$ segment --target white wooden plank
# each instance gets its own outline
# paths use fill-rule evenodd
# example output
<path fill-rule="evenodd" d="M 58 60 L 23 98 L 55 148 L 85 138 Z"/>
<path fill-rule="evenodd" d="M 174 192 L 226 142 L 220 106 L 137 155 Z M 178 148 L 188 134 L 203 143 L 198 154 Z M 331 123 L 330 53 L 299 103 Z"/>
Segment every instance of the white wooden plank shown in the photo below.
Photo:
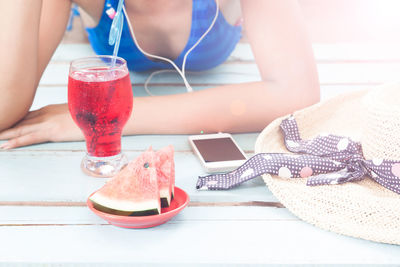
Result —
<path fill-rule="evenodd" d="M 56 206 L 0 206 L 0 226 L 9 225 L 49 225 L 53 224 L 60 225 L 64 225 L 109 224 L 94 214 L 85 206 L 74 207 Z M 265 207 L 253 206 L 230 206 L 220 207 L 210 206 L 206 207 L 194 206 L 190 206 L 185 208 L 183 212 L 178 216 L 174 217 L 171 221 L 172 223 L 194 221 L 224 221 L 228 222 L 235 221 L 283 221 L 300 220 L 284 208 Z"/>
<path fill-rule="evenodd" d="M 67 44 L 63 43 L 58 46 L 51 59 L 51 62 L 69 62 L 75 59 L 92 56 L 95 56 L 96 54 L 88 43 L 83 44 L 79 43 L 69 43 Z"/>
<path fill-rule="evenodd" d="M 398 48 L 398 44 L 390 43 L 385 44 L 381 43 L 314 43 L 313 46 L 314 55 L 317 61 L 337 61 L 335 62 L 347 61 L 400 61 L 400 51 Z"/>
<path fill-rule="evenodd" d="M 25 151 L 3 152 L 0 153 L 0 168 L 1 172 L 0 177 L 0 201 L 52 201 L 75 202 L 84 202 L 90 194 L 102 186 L 106 180 L 105 178 L 95 178 L 84 175 L 80 168 L 80 163 L 84 153 L 82 152 L 67 152 Z M 176 174 L 176 185 L 186 191 L 189 195 L 192 201 L 211 202 L 237 202 L 256 201 L 277 202 L 276 198 L 269 191 L 260 177 L 251 180 L 233 189 L 225 191 L 198 191 L 195 187 L 199 175 L 206 175 L 200 163 L 192 152 L 179 152 L 175 154 Z M 141 152 L 127 152 L 128 159 L 132 159 L 137 156 Z"/>
<path fill-rule="evenodd" d="M 317 60 L 322 61 L 318 65 L 321 84 L 374 84 L 399 80 L 397 79 L 400 68 L 400 53 L 396 45 L 358 44 L 314 44 L 314 49 Z M 189 75 L 189 81 L 194 84 L 221 84 L 245 82 L 259 80 L 260 78 L 256 65 L 253 63 L 242 65 L 244 64 L 225 64 L 205 73 L 197 73 Z M 41 83 L 43 85 L 55 85 L 67 83 L 68 64 L 68 59 L 83 56 L 90 48 L 86 45 L 65 44 L 61 45 L 54 56 L 54 64 L 50 64 L 43 77 Z M 232 56 L 232 61 L 251 61 L 252 54 L 248 44 L 239 44 Z M 175 74 L 161 74 L 153 78 L 152 83 L 165 83 L 182 84 L 181 78 Z M 135 73 L 131 75 L 133 83 L 143 83 L 149 74 L 149 71 L 144 73 Z M 342 63 L 347 61 L 353 63 Z M 74 50 L 72 46 L 77 46 Z M 78 53 L 85 53 L 81 55 Z M 326 63 L 330 61 L 333 63 Z"/>
<path fill-rule="evenodd" d="M 316 61 L 400 61 L 400 51 L 397 44 L 391 43 L 315 43 L 312 45 Z M 57 49 L 51 60 L 54 63 L 65 63 L 77 58 L 91 56 L 95 55 L 89 44 L 61 44 Z M 254 61 L 254 57 L 249 43 L 238 43 L 235 49 L 226 62 L 241 61 Z"/>
<path fill-rule="evenodd" d="M 362 84 L 368 85 L 373 84 L 378 84 L 382 83 L 399 81 L 400 66 L 400 62 L 387 62 L 379 63 L 336 63 L 338 64 L 323 63 L 317 64 L 319 77 L 321 85 L 332 85 L 355 84 L 353 85 Z"/>
<path fill-rule="evenodd" d="M 90 224 L 108 224 L 93 213 L 85 206 L 80 207 L 50 206 L 0 206 L 0 226 L 9 225 L 76 225 L 81 224 L 85 225 Z"/>
<path fill-rule="evenodd" d="M 342 84 L 354 85 L 365 84 L 365 85 L 399 81 L 400 66 L 400 62 L 372 62 L 360 63 L 357 62 L 353 63 L 317 63 L 320 85 L 344 85 Z M 224 64 L 206 72 L 192 73 L 188 75 L 188 81 L 192 84 L 217 84 L 231 84 L 256 81 L 261 80 L 257 67 L 253 62 L 248 64 Z M 160 83 L 181 83 L 179 75 L 166 73 L 154 77 L 151 82 L 155 84 Z M 133 83 L 142 84 L 150 73 L 147 72 L 143 73 L 132 73 L 131 78 Z"/>
<path fill-rule="evenodd" d="M 122 145 L 123 151 L 129 152 L 130 151 L 144 151 L 150 146 L 157 150 L 170 144 L 173 145 L 176 151 L 183 151 L 190 152 L 191 148 L 187 140 L 188 135 L 137 135 L 133 136 L 124 136 L 122 139 Z M 13 151 L 73 151 L 82 152 L 86 150 L 85 144 L 82 140 L 78 142 L 63 142 L 39 144 L 14 149 Z M 239 145 L 246 153 L 250 154 L 254 152 L 254 146 L 258 133 L 245 133 L 241 134 L 233 134 L 233 138 L 237 141 Z M 0 144 L 4 142 L 6 141 L 0 141 Z"/>
<path fill-rule="evenodd" d="M 176 151 L 183 151 L 188 152 L 192 150 L 187 140 L 189 135 L 135 135 L 133 136 L 123 136 L 122 141 L 122 147 L 123 151 L 144 151 L 150 146 L 157 150 L 168 145 L 173 145 Z M 82 152 L 86 150 L 85 144 L 82 140 L 77 142 L 62 142 L 38 144 L 14 149 L 11 151 L 67 151 Z M 250 154 L 254 152 L 255 141 L 259 133 L 244 133 L 240 134 L 233 134 L 233 138 L 237 141 L 240 147 L 248 154 Z M 0 140 L 0 144 L 6 142 L 5 140 Z M 0 153 L 9 153 L 6 151 L 0 151 Z"/>
<path fill-rule="evenodd" d="M 239 43 L 238 43 L 230 56 L 227 61 L 227 62 L 238 61 L 254 61 L 254 56 L 252 52 L 250 44 L 246 42 L 241 42 Z"/>
<path fill-rule="evenodd" d="M 42 107 L 52 104 L 56 104 L 67 103 L 68 101 L 68 93 L 66 84 L 61 86 L 44 87 L 40 86 L 39 86 L 36 92 L 36 94 L 30 110 L 36 110 Z"/>
<path fill-rule="evenodd" d="M 255 64 L 223 64 L 211 70 L 203 72 L 187 72 L 187 78 L 190 84 L 222 84 L 253 81 L 261 79 Z M 68 72 L 69 66 L 66 62 L 61 64 L 49 64 L 44 73 L 40 82 L 41 85 L 66 85 L 68 80 Z M 153 77 L 150 83 L 163 83 L 182 84 L 182 80 L 178 73 L 162 73 Z M 146 72 L 131 72 L 131 80 L 133 84 L 143 84 L 152 71 L 148 71 Z"/>
<path fill-rule="evenodd" d="M 14 262 L 54 264 L 74 263 L 78 264 L 115 263 L 137 263 L 149 265 L 156 264 L 223 264 L 227 265 L 240 264 L 382 264 L 400 264 L 400 247 L 375 243 L 367 241 L 343 236 L 321 230 L 301 221 L 193 221 L 173 221 L 157 227 L 137 230 L 133 229 L 123 229 L 111 226 L 34 226 L 0 227 L 1 244 L 0 259 L 4 262 Z"/>
<path fill-rule="evenodd" d="M 96 55 L 89 44 L 84 44 L 80 43 L 76 44 L 70 44 L 72 43 L 66 44 L 63 43 L 58 46 L 51 60 L 53 62 L 69 62 L 75 59 L 85 57 L 92 56 Z M 253 61 L 254 57 L 252 53 L 250 45 L 247 43 L 238 43 L 236 47 L 230 56 L 227 60 L 228 62 L 233 61 Z"/>
<path fill-rule="evenodd" d="M 67 85 L 61 85 L 59 86 L 39 86 L 36 92 L 35 98 L 32 105 L 31 110 L 35 110 L 50 104 L 54 104 L 67 103 L 68 99 L 68 92 Z M 164 86 L 154 85 L 149 87 L 150 92 L 154 95 L 165 95 L 182 93 L 186 93 L 186 88 L 182 86 Z M 134 85 L 132 88 L 134 97 L 138 97 L 149 96 L 149 94 L 144 90 L 144 86 L 138 85 Z M 204 89 L 211 86 L 197 86 L 195 85 L 191 87 L 196 91 Z"/>
<path fill-rule="evenodd" d="M 347 84 L 374 84 L 397 81 L 399 80 L 400 66 L 400 62 L 379 62 L 373 63 L 370 62 L 366 63 L 319 63 L 317 66 L 321 85 L 334 84 L 338 85 Z M 187 75 L 189 83 L 196 85 L 206 85 L 231 84 L 256 81 L 260 81 L 260 76 L 258 72 L 257 67 L 254 63 L 237 63 L 233 64 L 224 64 L 208 71 L 196 73 L 191 73 Z M 67 85 L 68 68 L 68 64 L 50 64 L 43 76 L 41 82 L 41 86 L 63 85 Z M 154 76 L 150 83 L 157 84 L 182 84 L 181 78 L 175 73 L 164 73 L 159 75 Z M 133 84 L 143 84 L 151 72 L 144 72 L 142 73 L 131 73 L 131 80 Z"/>

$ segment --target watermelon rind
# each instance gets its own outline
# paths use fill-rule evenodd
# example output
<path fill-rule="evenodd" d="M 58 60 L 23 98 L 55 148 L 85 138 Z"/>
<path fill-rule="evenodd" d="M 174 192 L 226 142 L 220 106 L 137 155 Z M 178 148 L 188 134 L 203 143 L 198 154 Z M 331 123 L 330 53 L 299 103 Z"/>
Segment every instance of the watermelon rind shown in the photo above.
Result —
<path fill-rule="evenodd" d="M 169 207 L 172 199 L 175 177 L 174 154 L 174 149 L 172 145 L 163 148 L 156 152 L 156 165 L 158 184 L 159 189 L 160 193 L 160 200 L 162 208 Z"/>
<path fill-rule="evenodd" d="M 101 194 L 101 192 L 97 192 L 91 196 L 90 199 L 94 205 L 94 208 L 100 211 L 111 214 L 117 215 L 136 216 L 155 215 L 161 213 L 159 206 L 158 200 L 148 201 L 139 203 L 134 201 L 115 200 Z"/>
<path fill-rule="evenodd" d="M 170 205 L 171 200 L 171 196 L 169 192 L 171 190 L 160 190 L 160 198 L 161 206 L 162 208 L 167 207 L 171 206 Z"/>

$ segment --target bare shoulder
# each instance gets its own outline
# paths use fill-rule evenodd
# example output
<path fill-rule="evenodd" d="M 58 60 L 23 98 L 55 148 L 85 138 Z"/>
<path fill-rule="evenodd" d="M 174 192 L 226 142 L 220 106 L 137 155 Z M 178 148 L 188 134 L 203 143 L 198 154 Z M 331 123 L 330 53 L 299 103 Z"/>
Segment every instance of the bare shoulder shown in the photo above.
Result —
<path fill-rule="evenodd" d="M 105 0 L 73 0 L 73 2 L 77 4 L 79 7 L 82 19 L 86 27 L 95 27 L 98 23 L 101 17 L 103 10 L 105 2 Z"/>

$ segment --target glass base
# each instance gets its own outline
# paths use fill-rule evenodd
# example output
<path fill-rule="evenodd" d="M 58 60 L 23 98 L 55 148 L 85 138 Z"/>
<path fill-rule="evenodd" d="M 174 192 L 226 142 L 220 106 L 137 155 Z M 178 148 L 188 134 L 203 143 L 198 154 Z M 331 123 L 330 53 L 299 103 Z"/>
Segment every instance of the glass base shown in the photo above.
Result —
<path fill-rule="evenodd" d="M 128 162 L 127 157 L 122 153 L 114 156 L 106 157 L 95 157 L 87 155 L 83 158 L 81 165 L 81 170 L 88 175 L 96 177 L 111 177 L 118 173 Z"/>

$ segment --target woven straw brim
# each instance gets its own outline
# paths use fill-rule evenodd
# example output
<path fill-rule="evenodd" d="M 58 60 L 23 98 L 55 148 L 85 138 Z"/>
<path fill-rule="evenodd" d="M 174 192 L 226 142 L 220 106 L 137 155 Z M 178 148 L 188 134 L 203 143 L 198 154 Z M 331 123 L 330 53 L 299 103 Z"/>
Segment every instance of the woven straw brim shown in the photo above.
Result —
<path fill-rule="evenodd" d="M 363 180 L 359 182 L 351 182 L 339 185 L 328 185 L 312 187 L 306 185 L 306 178 L 281 178 L 277 176 L 263 175 L 263 178 L 269 189 L 286 208 L 301 219 L 314 225 L 327 230 L 354 237 L 380 242 L 400 245 L 400 195 L 388 190 L 369 178 Z M 294 113 L 302 139 L 311 139 L 322 133 L 328 133 L 347 136 L 356 141 L 361 138 L 362 109 L 360 108 L 362 99 L 368 91 L 361 91 L 336 97 Z M 282 134 L 279 126 L 284 117 L 275 120 L 264 129 L 257 139 L 255 149 L 256 153 L 268 152 L 289 153 L 285 147 Z"/>

